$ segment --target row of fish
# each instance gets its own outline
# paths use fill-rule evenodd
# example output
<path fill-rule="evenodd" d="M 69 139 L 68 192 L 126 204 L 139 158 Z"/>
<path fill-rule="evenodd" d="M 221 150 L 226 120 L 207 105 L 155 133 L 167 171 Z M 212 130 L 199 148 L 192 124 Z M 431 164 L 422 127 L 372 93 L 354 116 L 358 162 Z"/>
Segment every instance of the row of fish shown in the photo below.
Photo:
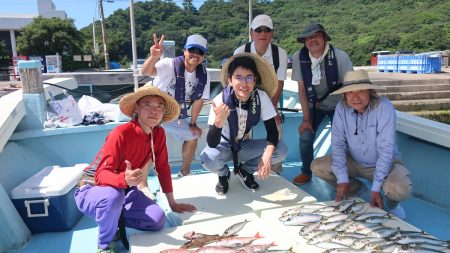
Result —
<path fill-rule="evenodd" d="M 450 246 L 449 242 L 439 240 L 424 232 L 416 231 L 405 231 L 400 228 L 390 227 L 383 224 L 397 218 L 385 212 L 368 212 L 368 203 L 356 200 L 347 200 L 333 205 L 327 205 L 323 203 L 306 204 L 286 210 L 278 219 L 286 226 L 301 226 L 299 233 L 306 241 L 306 243 L 324 249 L 326 253 L 339 252 L 400 252 L 404 253 L 415 252 L 449 252 Z"/>
<path fill-rule="evenodd" d="M 291 249 L 287 250 L 270 250 L 269 248 L 276 246 L 275 242 L 267 244 L 251 244 L 255 241 L 263 237 L 256 233 L 256 235 L 249 237 L 242 237 L 237 235 L 249 221 L 243 220 L 245 221 L 234 224 L 225 230 L 222 235 L 214 234 L 214 235 L 199 233 L 192 231 L 184 234 L 184 238 L 188 241 L 181 246 L 181 248 L 163 250 L 161 253 L 187 253 L 191 252 L 202 253 L 258 253 L 262 252 L 283 253 L 287 253 L 292 252 Z"/>

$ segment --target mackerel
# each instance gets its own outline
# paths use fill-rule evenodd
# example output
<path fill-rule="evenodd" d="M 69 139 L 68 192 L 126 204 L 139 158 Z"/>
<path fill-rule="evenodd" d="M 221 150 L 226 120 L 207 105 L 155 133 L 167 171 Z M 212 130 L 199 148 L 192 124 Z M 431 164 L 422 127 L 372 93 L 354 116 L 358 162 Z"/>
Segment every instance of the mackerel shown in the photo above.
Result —
<path fill-rule="evenodd" d="M 234 224 L 228 228 L 224 231 L 223 236 L 231 235 L 235 235 L 240 231 L 243 229 L 243 228 L 249 221 L 245 219 L 244 221 Z"/>
<path fill-rule="evenodd" d="M 336 234 L 336 232 L 334 231 L 325 231 L 327 232 L 323 232 L 313 237 L 306 242 L 306 243 L 312 245 L 310 244 L 315 244 L 327 241 L 334 237 Z"/>
<path fill-rule="evenodd" d="M 328 230 L 332 230 L 335 229 L 338 225 L 342 224 L 342 221 L 336 221 L 332 222 L 320 222 L 320 226 L 316 229 L 326 231 Z"/>
<path fill-rule="evenodd" d="M 320 226 L 320 223 L 316 222 L 318 223 L 314 223 L 306 225 L 301 228 L 299 232 L 299 235 L 303 236 L 308 234 L 313 231 L 318 227 Z"/>
<path fill-rule="evenodd" d="M 314 245 L 316 246 L 323 249 L 342 249 L 346 248 L 347 249 L 348 247 L 342 244 L 334 242 L 326 241 L 325 242 L 321 242 Z"/>
<path fill-rule="evenodd" d="M 299 214 L 301 215 L 294 216 L 283 222 L 284 225 L 290 226 L 305 225 L 311 223 L 319 222 L 322 218 L 322 216 L 317 214 Z"/>

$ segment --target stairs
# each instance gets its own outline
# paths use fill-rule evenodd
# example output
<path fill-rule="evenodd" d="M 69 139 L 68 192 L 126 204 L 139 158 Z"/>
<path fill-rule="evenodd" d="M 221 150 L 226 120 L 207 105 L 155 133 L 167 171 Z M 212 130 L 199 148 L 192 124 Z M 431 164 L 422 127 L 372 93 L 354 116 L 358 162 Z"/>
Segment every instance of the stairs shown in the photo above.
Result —
<path fill-rule="evenodd" d="M 386 89 L 378 92 L 380 95 L 388 97 L 394 105 L 398 111 L 411 112 L 426 117 L 428 111 L 434 114 L 440 111 L 450 111 L 450 73 L 428 74 L 415 74 L 393 73 L 387 73 L 371 72 L 370 75 L 371 80 L 376 84 L 387 88 Z"/>

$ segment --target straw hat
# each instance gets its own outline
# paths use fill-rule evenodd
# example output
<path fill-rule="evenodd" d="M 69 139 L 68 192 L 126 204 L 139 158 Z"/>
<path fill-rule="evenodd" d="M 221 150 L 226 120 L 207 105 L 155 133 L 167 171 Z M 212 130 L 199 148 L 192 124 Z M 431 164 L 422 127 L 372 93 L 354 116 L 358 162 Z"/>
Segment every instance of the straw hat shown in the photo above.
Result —
<path fill-rule="evenodd" d="M 164 99 L 165 103 L 165 112 L 161 123 L 168 122 L 174 120 L 178 117 L 180 113 L 180 109 L 179 105 L 173 97 L 163 92 L 159 88 L 149 85 L 145 85 L 147 86 L 140 87 L 136 92 L 128 94 L 121 98 L 119 105 L 121 112 L 131 118 L 132 118 L 135 111 L 135 107 L 138 100 L 145 96 L 149 96 L 151 95 L 160 97 Z"/>
<path fill-rule="evenodd" d="M 231 62 L 235 59 L 241 57 L 248 57 L 252 59 L 255 63 L 259 74 L 261 78 L 261 85 L 257 88 L 265 91 L 270 97 L 274 96 L 277 90 L 278 84 L 278 80 L 275 72 L 272 66 L 265 61 L 264 59 L 257 55 L 252 53 L 239 53 L 229 58 L 224 64 L 222 68 L 221 74 L 221 78 L 222 86 L 224 87 L 228 86 L 228 69 Z"/>
<path fill-rule="evenodd" d="M 369 78 L 367 71 L 363 70 L 358 70 L 356 71 L 350 71 L 345 74 L 344 79 L 343 86 L 339 89 L 330 94 L 332 95 L 344 93 L 356 90 L 375 89 L 385 89 L 384 87 L 377 85 L 372 84 L 372 83 Z"/>

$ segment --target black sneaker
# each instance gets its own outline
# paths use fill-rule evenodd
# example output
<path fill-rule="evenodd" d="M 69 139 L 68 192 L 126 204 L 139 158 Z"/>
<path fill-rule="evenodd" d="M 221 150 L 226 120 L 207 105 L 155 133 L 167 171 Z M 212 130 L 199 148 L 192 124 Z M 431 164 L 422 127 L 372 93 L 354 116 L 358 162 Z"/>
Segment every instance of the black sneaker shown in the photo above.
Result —
<path fill-rule="evenodd" d="M 219 180 L 215 188 L 217 194 L 222 195 L 226 194 L 229 188 L 229 181 L 231 173 L 228 170 L 228 175 L 226 176 L 219 176 Z"/>
<path fill-rule="evenodd" d="M 236 174 L 237 177 L 244 187 L 250 190 L 255 191 L 259 190 L 259 185 L 255 182 L 253 174 L 251 174 L 244 170 L 241 165 L 239 168 L 237 173 Z"/>

